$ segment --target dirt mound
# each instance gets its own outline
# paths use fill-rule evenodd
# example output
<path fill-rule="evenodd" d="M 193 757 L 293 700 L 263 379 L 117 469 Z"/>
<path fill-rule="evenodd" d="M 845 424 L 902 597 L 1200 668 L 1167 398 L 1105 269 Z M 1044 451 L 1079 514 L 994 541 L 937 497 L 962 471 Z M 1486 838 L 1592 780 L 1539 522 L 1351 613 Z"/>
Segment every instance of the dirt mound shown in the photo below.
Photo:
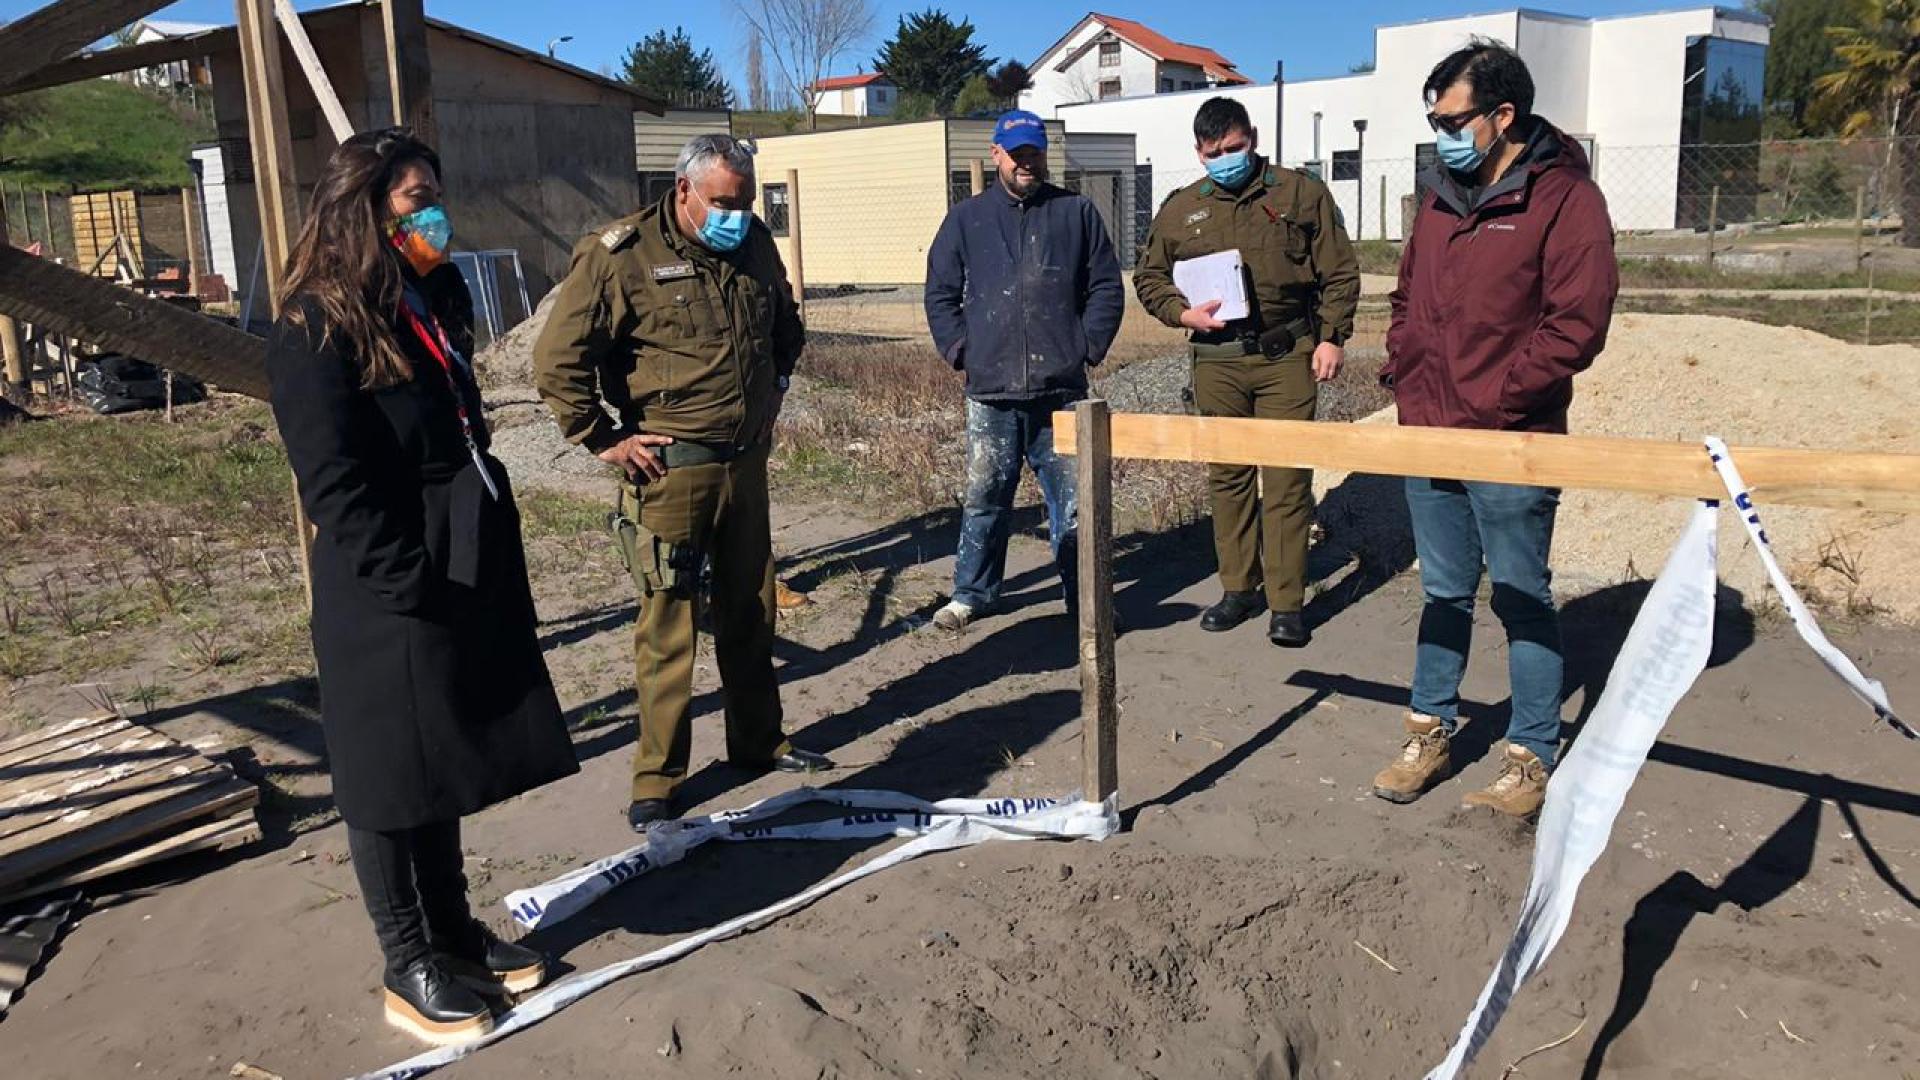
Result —
<path fill-rule="evenodd" d="M 1734 447 L 1753 445 L 1907 452 L 1920 451 L 1920 349 L 1902 345 L 1861 347 L 1806 331 L 1709 316 L 1628 314 L 1617 317 L 1606 353 L 1579 379 L 1569 424 L 1577 434 L 1693 441 L 1714 433 Z M 1920 547 L 1920 519 L 1898 515 L 1767 506 L 1759 507 L 1778 557 L 1801 589 L 1853 614 L 1883 614 L 1908 623 L 1920 622 L 1920 581 L 1900 571 L 1910 552 Z M 1561 592 L 1574 596 L 1659 572 L 1687 517 L 1678 500 L 1572 490 L 1562 498 L 1553 557 Z M 1385 500 L 1351 498 L 1346 474 L 1325 473 L 1315 478 L 1325 523 L 1349 549 L 1383 554 L 1387 563 L 1409 559 L 1404 507 Z M 1721 578 L 1753 607 L 1767 595 L 1761 568 L 1736 520 L 1722 521 Z M 1362 422 L 1394 422 L 1391 407 Z M 1392 485 L 1367 480 L 1370 491 L 1385 493 Z M 1329 522 L 1326 501 L 1339 509 Z"/>
<path fill-rule="evenodd" d="M 533 347 L 549 316 L 559 291 L 557 288 L 549 291 L 536 307 L 532 315 L 477 353 L 475 365 L 482 388 L 489 393 L 510 388 L 530 388 L 532 383 Z"/>

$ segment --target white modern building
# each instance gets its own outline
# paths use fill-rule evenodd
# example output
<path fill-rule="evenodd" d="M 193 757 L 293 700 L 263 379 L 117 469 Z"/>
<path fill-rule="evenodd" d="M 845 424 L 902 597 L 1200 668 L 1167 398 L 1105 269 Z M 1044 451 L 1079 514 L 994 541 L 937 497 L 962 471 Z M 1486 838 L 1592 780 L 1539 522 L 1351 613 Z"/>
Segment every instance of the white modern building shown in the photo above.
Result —
<path fill-rule="evenodd" d="M 1278 156 L 1286 164 L 1314 168 L 1329 181 L 1351 231 L 1360 238 L 1401 237 L 1404 199 L 1415 191 L 1415 177 L 1434 158 L 1433 135 L 1426 122 L 1422 86 L 1435 63 L 1476 36 L 1513 44 L 1527 62 L 1537 85 L 1534 110 L 1586 144 L 1618 229 L 1640 230 L 1696 227 L 1705 221 L 1709 163 L 1723 180 L 1728 169 L 1759 168 L 1758 148 L 1768 21 L 1747 11 L 1703 8 L 1590 20 L 1524 9 L 1376 28 L 1373 72 L 1287 83 L 1280 98 L 1282 136 Z M 1192 114 L 1209 97 L 1222 93 L 1244 103 L 1259 128 L 1262 150 L 1273 153 L 1277 88 L 1264 84 L 1059 106 L 1055 112 L 1068 132 L 1133 133 L 1140 191 L 1152 190 L 1152 204 L 1135 207 L 1139 229 L 1168 194 L 1203 175 L 1191 137 Z M 1743 220 L 1723 197 L 1720 220 Z M 1695 146 L 1718 143 L 1708 154 Z"/>
<path fill-rule="evenodd" d="M 1050 118 L 1063 105 L 1250 84 L 1251 80 L 1237 71 L 1235 64 L 1210 48 L 1175 41 L 1133 20 L 1091 12 L 1028 67 L 1033 85 L 1019 96 L 1020 107 Z"/>
<path fill-rule="evenodd" d="M 857 75 L 826 78 L 814 85 L 816 114 L 861 117 L 876 117 L 892 115 L 898 103 L 898 90 L 896 85 L 883 73 L 866 73 Z"/>

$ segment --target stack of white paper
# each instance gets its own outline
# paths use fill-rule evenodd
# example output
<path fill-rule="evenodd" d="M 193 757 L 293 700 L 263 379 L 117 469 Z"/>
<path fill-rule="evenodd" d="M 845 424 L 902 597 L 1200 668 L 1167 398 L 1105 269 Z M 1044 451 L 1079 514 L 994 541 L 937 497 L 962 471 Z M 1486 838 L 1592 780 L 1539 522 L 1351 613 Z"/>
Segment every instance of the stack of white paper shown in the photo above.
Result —
<path fill-rule="evenodd" d="M 1178 261 L 1173 265 L 1173 281 L 1191 307 L 1198 307 L 1215 300 L 1222 302 L 1214 317 L 1228 322 L 1247 317 L 1250 312 L 1241 255 L 1236 248 L 1209 255 Z"/>

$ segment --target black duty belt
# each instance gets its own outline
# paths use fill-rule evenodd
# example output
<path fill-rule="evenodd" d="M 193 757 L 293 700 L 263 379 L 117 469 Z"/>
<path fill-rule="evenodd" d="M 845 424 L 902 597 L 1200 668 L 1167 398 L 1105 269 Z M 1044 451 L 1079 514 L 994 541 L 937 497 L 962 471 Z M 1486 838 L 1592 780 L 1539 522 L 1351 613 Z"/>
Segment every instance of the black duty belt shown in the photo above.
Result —
<path fill-rule="evenodd" d="M 1196 336 L 1189 342 L 1195 361 L 1240 359 L 1250 356 L 1265 356 L 1271 359 L 1280 359 L 1292 354 L 1300 341 L 1311 338 L 1313 331 L 1312 322 L 1304 316 L 1257 332 L 1251 329 L 1235 334 L 1231 331 L 1220 332 L 1216 335 Z"/>
<path fill-rule="evenodd" d="M 747 448 L 730 445 L 676 440 L 670 444 L 657 448 L 657 453 L 669 469 L 731 462 L 746 452 Z"/>

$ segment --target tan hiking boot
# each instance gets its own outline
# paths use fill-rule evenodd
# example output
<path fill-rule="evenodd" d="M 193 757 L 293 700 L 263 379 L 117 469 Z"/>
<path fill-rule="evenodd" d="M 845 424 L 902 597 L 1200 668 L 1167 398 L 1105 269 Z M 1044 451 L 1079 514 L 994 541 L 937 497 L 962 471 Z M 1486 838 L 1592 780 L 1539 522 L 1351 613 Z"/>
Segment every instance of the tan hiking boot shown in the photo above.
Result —
<path fill-rule="evenodd" d="M 780 611 L 794 610 L 809 605 L 811 601 L 808 594 L 793 590 L 783 581 L 776 579 L 775 600 L 776 609 Z"/>
<path fill-rule="evenodd" d="M 1399 756 L 1374 778 L 1374 794 L 1394 803 L 1409 803 L 1418 798 L 1426 789 L 1446 775 L 1450 768 L 1450 737 L 1439 719 L 1416 714 L 1408 714 L 1405 721 L 1407 736 Z"/>
<path fill-rule="evenodd" d="M 1548 776 L 1545 765 L 1535 753 L 1521 746 L 1508 744 L 1501 772 L 1485 789 L 1465 795 L 1463 805 L 1469 807 L 1486 807 L 1510 816 L 1524 818 L 1536 814 L 1544 800 Z"/>

